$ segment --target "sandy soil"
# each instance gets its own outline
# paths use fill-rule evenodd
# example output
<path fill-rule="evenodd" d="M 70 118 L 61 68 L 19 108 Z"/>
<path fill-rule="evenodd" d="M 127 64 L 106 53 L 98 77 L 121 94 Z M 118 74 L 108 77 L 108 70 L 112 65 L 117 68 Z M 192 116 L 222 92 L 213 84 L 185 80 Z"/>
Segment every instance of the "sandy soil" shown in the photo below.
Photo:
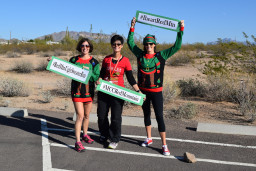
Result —
<path fill-rule="evenodd" d="M 70 97 L 58 96 L 54 95 L 52 103 L 44 103 L 44 99 L 41 93 L 47 92 L 49 89 L 53 95 L 57 87 L 57 82 L 63 80 L 64 77 L 48 71 L 38 72 L 39 71 L 34 71 L 28 74 L 21 74 L 11 71 L 15 64 L 24 61 L 30 61 L 35 69 L 38 67 L 40 63 L 44 62 L 47 59 L 44 57 L 40 57 L 34 54 L 35 55 L 23 55 L 19 58 L 8 58 L 4 55 L 0 55 L 0 79 L 8 78 L 12 78 L 24 81 L 29 88 L 30 95 L 27 97 L 0 97 L 0 105 L 8 105 L 8 107 L 13 107 L 33 109 L 47 110 L 54 111 L 64 111 L 74 113 L 74 109 L 73 104 Z M 249 125 L 256 125 L 256 122 L 252 123 L 247 122 L 248 118 L 245 116 L 241 116 L 237 110 L 237 106 L 234 104 L 226 102 L 213 103 L 204 101 L 203 99 L 181 99 L 179 98 L 169 104 L 164 106 L 165 112 L 166 113 L 173 108 L 177 108 L 178 106 L 188 102 L 191 102 L 197 105 L 199 109 L 199 114 L 194 118 L 192 120 L 203 122 L 220 123 L 236 124 Z M 204 77 L 198 70 L 199 64 L 190 64 L 185 66 L 172 67 L 168 66 L 165 67 L 165 76 L 172 81 L 176 81 L 181 79 L 198 78 L 198 79 Z M 142 112 L 141 107 L 133 105 L 129 105 L 124 107 L 123 115 L 136 116 L 143 116 Z M 95 100 L 95 102 L 92 109 L 92 113 L 96 113 L 97 104 Z M 67 59 L 67 56 L 63 56 L 59 58 Z"/>

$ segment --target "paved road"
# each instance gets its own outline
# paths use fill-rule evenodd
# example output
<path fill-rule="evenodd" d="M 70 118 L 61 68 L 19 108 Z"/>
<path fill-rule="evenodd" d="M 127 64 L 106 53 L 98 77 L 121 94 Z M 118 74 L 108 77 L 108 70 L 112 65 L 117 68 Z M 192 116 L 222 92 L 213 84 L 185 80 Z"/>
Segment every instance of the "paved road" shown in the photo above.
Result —
<path fill-rule="evenodd" d="M 71 113 L 29 110 L 29 117 L 25 118 L 17 118 L 0 116 L 0 171 L 27 170 L 25 171 L 50 170 L 148 170 L 188 170 L 192 171 L 205 170 L 211 171 L 212 170 L 256 170 L 256 136 L 244 136 L 204 133 L 200 133 L 195 131 L 197 124 L 194 122 L 184 122 L 177 120 L 166 120 L 167 138 L 167 142 L 171 152 L 171 156 L 166 157 L 161 154 L 161 142 L 159 138 L 157 129 L 153 129 L 152 135 L 155 137 L 152 146 L 147 148 L 138 146 L 145 139 L 145 129 L 141 127 L 127 126 L 122 126 L 122 138 L 117 149 L 113 150 L 105 148 L 108 144 L 100 144 L 98 141 L 98 128 L 96 123 L 90 123 L 89 130 L 92 138 L 96 140 L 95 144 L 89 145 L 84 144 L 87 149 L 85 153 L 78 153 L 73 149 L 75 140 L 73 130 L 74 124 Z M 185 151 L 196 155 L 198 162 L 191 164 L 184 162 L 182 157 Z"/>

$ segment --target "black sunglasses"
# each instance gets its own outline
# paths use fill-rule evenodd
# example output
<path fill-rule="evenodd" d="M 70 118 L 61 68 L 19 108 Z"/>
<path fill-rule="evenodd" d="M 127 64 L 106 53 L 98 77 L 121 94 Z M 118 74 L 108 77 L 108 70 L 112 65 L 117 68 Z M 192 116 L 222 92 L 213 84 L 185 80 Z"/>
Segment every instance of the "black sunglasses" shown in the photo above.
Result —
<path fill-rule="evenodd" d="M 90 47 L 90 45 L 81 45 L 80 47 L 82 48 L 83 47 Z"/>
<path fill-rule="evenodd" d="M 155 43 L 146 43 L 143 45 L 148 46 L 150 45 L 151 46 Z"/>
<path fill-rule="evenodd" d="M 112 46 L 121 46 L 123 44 L 117 43 L 113 43 Z"/>

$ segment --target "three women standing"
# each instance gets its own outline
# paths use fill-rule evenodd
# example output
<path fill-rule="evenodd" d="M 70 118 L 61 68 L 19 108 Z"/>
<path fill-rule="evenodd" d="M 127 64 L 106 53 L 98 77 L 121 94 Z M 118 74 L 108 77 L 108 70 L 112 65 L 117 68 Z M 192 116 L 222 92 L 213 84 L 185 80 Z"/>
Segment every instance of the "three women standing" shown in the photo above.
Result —
<path fill-rule="evenodd" d="M 165 125 L 163 117 L 163 96 L 162 92 L 163 88 L 163 75 L 164 71 L 165 61 L 175 53 L 181 48 L 183 32 L 184 28 L 184 21 L 182 20 L 180 24 L 180 30 L 177 34 L 176 42 L 173 46 L 168 49 L 156 52 L 156 41 L 155 36 L 150 34 L 146 35 L 143 40 L 144 50 L 140 49 L 134 42 L 134 32 L 136 19 L 135 16 L 132 20 L 127 42 L 130 49 L 137 58 L 138 72 L 138 84 L 141 91 L 146 95 L 146 99 L 142 107 L 144 115 L 144 120 L 147 136 L 146 140 L 141 145 L 145 147 L 153 143 L 151 135 L 151 121 L 150 117 L 151 113 L 150 106 L 151 101 L 155 112 L 156 118 L 158 125 L 158 129 L 162 142 L 162 149 L 164 155 L 170 155 L 170 153 L 166 143 L 166 138 Z"/>

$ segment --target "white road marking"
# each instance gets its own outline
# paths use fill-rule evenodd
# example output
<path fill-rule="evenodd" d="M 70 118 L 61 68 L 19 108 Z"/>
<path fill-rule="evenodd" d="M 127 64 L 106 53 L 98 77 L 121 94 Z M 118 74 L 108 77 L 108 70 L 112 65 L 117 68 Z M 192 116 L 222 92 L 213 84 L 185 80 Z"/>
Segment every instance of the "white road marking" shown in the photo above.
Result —
<path fill-rule="evenodd" d="M 133 155 L 143 156 L 154 157 L 164 158 L 175 159 L 181 159 L 171 155 L 170 156 L 166 156 L 159 154 L 146 153 L 136 152 L 120 150 L 107 149 L 103 148 L 87 147 L 86 146 L 86 150 L 99 151 L 106 152 L 117 153 Z M 250 163 L 233 162 L 227 161 L 213 160 L 209 159 L 205 159 L 197 158 L 197 161 L 200 162 L 204 162 L 220 164 L 228 165 L 239 166 L 256 167 L 256 164 Z M 54 143 L 49 144 L 52 146 L 59 147 L 63 147 L 74 148 L 74 146 L 72 145 L 66 145 Z"/>
<path fill-rule="evenodd" d="M 173 141 L 189 143 L 193 143 L 209 145 L 221 146 L 230 147 L 241 148 L 252 149 L 256 149 L 256 146 L 248 146 L 233 144 L 218 143 L 214 142 L 197 141 L 193 140 L 180 139 L 172 138 L 166 138 L 166 140 Z M 74 132 L 74 130 L 72 129 L 62 129 L 48 128 L 48 130 L 53 131 L 57 131 L 70 132 Z M 130 135 L 122 134 L 123 137 L 134 138 L 139 138 L 144 139 L 148 137 L 144 136 Z M 96 131 L 94 132 L 88 131 L 89 134 L 100 135 L 100 133 Z M 152 139 L 156 139 L 159 140 L 162 138 L 158 137 L 152 137 Z"/>
<path fill-rule="evenodd" d="M 43 166 L 43 171 L 71 171 L 69 170 L 68 170 L 52 168 L 51 154 L 50 149 L 50 145 L 48 137 L 48 133 L 47 122 L 45 119 L 41 119 L 41 126 L 42 142 L 42 150 Z"/>
<path fill-rule="evenodd" d="M 42 153 L 43 157 L 43 171 L 47 171 L 52 169 L 51 154 L 50 150 L 50 146 L 48 138 L 48 136 L 47 123 L 45 119 L 41 119 L 41 126 L 42 142 L 42 147 L 43 155 Z"/>

